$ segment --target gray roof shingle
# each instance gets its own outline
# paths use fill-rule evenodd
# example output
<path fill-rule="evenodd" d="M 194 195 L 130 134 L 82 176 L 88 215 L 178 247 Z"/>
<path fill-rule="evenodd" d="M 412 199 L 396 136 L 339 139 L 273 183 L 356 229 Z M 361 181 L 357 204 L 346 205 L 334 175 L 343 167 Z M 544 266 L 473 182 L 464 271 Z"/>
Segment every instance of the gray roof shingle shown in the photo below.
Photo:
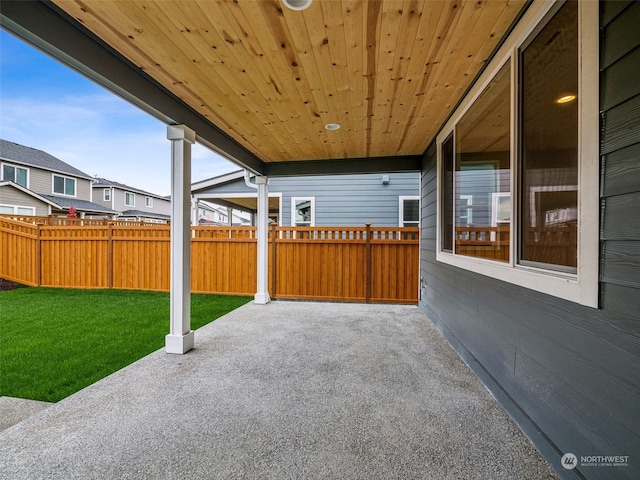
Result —
<path fill-rule="evenodd" d="M 101 188 L 104 187 L 114 187 L 119 189 L 154 197 L 162 199 L 170 200 L 172 198 L 169 196 L 163 196 L 145 191 L 138 188 L 133 187 L 117 182 L 98 177 L 94 179 L 93 187 Z"/>
<path fill-rule="evenodd" d="M 52 195 L 40 194 L 41 196 L 65 209 L 73 206 L 78 210 L 113 214 L 117 212 L 107 207 L 85 200 L 73 198 L 61 197 Z"/>
<path fill-rule="evenodd" d="M 172 216 L 153 212 L 148 212 L 137 210 L 127 210 L 121 212 L 121 216 L 127 217 L 130 216 L 139 216 L 151 218 L 154 218 L 170 220 Z"/>
<path fill-rule="evenodd" d="M 39 168 L 65 174 L 88 179 L 94 179 L 92 177 L 74 167 L 51 155 L 43 151 L 5 140 L 0 139 L 0 158 L 16 163 Z"/>

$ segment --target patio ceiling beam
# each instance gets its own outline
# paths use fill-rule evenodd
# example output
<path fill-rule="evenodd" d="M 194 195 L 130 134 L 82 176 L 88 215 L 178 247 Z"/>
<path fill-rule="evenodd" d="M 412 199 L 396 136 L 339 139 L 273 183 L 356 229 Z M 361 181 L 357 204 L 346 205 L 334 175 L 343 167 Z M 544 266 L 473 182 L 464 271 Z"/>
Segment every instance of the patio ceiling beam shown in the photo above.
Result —
<path fill-rule="evenodd" d="M 236 164 L 257 174 L 265 174 L 265 163 L 144 73 L 132 63 L 96 37 L 74 19 L 51 3 L 38 1 L 0 1 L 0 22 L 4 29 L 136 106 L 168 125 L 183 124 L 197 132 L 197 141 L 220 154 Z"/>
<path fill-rule="evenodd" d="M 270 177 L 289 176 L 342 174 L 377 173 L 421 171 L 422 155 L 413 155 L 411 156 L 363 158 L 336 160 L 322 160 L 294 161 L 271 163 L 266 164 L 266 175 Z"/>

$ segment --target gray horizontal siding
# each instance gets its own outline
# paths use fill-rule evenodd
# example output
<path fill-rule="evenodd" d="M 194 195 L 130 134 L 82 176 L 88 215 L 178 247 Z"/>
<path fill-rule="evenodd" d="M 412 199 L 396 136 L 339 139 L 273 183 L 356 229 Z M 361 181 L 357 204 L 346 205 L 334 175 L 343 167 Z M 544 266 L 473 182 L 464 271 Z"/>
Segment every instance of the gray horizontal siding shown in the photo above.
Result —
<path fill-rule="evenodd" d="M 296 197 L 315 197 L 315 214 L 316 226 L 359 226 L 369 222 L 376 226 L 399 226 L 399 196 L 419 196 L 419 175 L 415 173 L 390 173 L 387 186 L 382 183 L 382 174 L 335 175 L 296 177 L 278 177 L 270 178 L 268 188 L 270 194 L 282 194 L 282 213 L 281 224 L 291 226 L 291 198 Z M 225 196 L 231 194 L 244 194 L 255 197 L 256 191 L 246 186 L 243 179 L 231 182 L 198 192 L 199 195 Z"/>
<path fill-rule="evenodd" d="M 103 188 L 96 188 L 94 194 L 95 201 L 100 204 L 108 206 L 119 212 L 130 210 L 138 210 L 144 212 L 155 213 L 167 215 L 171 215 L 171 201 L 160 199 L 156 197 L 152 197 L 153 203 L 153 207 L 150 208 L 145 206 L 145 201 L 146 195 L 140 193 L 132 192 L 135 196 L 135 205 L 131 206 L 125 205 L 125 190 L 114 188 L 112 192 L 113 198 L 113 207 L 111 207 L 112 203 L 111 201 L 107 202 L 102 201 L 103 197 Z"/>
<path fill-rule="evenodd" d="M 376 226 L 397 226 L 399 222 L 399 196 L 417 196 L 419 192 L 419 175 L 414 173 L 389 174 L 389 184 L 383 185 L 381 174 L 369 174 L 334 176 L 285 177 L 270 179 L 269 192 L 281 192 L 283 204 L 282 221 L 283 225 L 291 225 L 291 197 L 315 197 L 315 226 L 340 226 L 372 224 Z"/>
<path fill-rule="evenodd" d="M 0 189 L 0 204 L 9 206 L 32 207 L 36 207 L 35 215 L 41 216 L 45 216 L 49 214 L 49 205 L 13 187 L 6 186 L 1 188 Z"/>
<path fill-rule="evenodd" d="M 603 30 L 601 57 L 601 87 L 602 148 L 600 309 L 593 309 L 439 263 L 435 260 L 436 214 L 436 157 L 433 145 L 425 157 L 422 173 L 421 275 L 424 279 L 420 303 L 422 308 L 492 391 L 563 478 L 616 479 L 640 478 L 640 310 L 640 174 L 640 95 L 637 66 L 640 37 L 637 33 L 638 2 L 602 2 L 601 18 Z M 566 471 L 559 466 L 559 458 L 566 451 L 581 455 L 630 455 L 629 467 L 595 467 Z"/>
<path fill-rule="evenodd" d="M 8 161 L 4 161 L 1 163 L 15 165 L 24 168 L 28 168 L 28 183 L 27 188 L 35 193 L 42 194 L 57 195 L 53 190 L 53 172 L 33 167 L 25 167 L 24 165 L 14 164 Z M 91 181 L 87 179 L 74 177 L 72 175 L 55 173 L 55 175 L 63 176 L 76 179 L 76 198 L 84 200 L 90 201 L 91 197 Z"/>
<path fill-rule="evenodd" d="M 108 208 L 112 208 L 112 202 L 111 200 L 107 201 L 104 201 L 104 192 L 105 188 L 103 187 L 93 187 L 92 189 L 93 199 L 92 201 L 97 204 L 104 206 Z"/>

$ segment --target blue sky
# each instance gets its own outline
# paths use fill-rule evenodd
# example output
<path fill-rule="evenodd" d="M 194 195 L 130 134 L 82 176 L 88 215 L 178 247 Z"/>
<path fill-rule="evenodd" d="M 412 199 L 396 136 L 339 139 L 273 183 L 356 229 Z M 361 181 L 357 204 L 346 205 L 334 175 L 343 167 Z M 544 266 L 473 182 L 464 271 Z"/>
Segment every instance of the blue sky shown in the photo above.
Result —
<path fill-rule="evenodd" d="M 159 121 L 70 69 L 0 29 L 0 138 L 45 151 L 90 175 L 95 175 L 161 195 L 168 195 L 170 191 L 170 143 L 166 138 L 166 126 Z M 235 165 L 200 145 L 194 145 L 192 153 L 192 180 L 197 181 L 239 169 Z"/>

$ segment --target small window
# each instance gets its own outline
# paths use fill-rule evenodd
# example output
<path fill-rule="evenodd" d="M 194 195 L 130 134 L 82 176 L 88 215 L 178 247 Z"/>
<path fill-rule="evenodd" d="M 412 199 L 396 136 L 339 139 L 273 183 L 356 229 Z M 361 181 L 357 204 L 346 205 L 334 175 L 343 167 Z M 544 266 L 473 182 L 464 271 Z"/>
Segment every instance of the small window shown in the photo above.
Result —
<path fill-rule="evenodd" d="M 125 192 L 125 205 L 127 206 L 131 206 L 131 207 L 135 206 L 135 194 L 130 192 Z"/>
<path fill-rule="evenodd" d="M 111 190 L 110 188 L 107 188 L 103 189 L 103 201 L 111 201 Z"/>
<path fill-rule="evenodd" d="M 2 167 L 2 179 L 5 181 L 10 181 L 19 185 L 25 188 L 28 188 L 28 169 L 20 167 L 11 165 L 3 164 Z"/>
<path fill-rule="evenodd" d="M 153 198 L 149 196 L 146 196 L 145 199 L 145 206 L 149 208 L 152 208 L 153 206 Z"/>
<path fill-rule="evenodd" d="M 58 194 L 70 196 L 76 196 L 76 180 L 73 178 L 53 175 L 53 192 Z"/>
<path fill-rule="evenodd" d="M 292 226 L 315 226 L 315 198 L 311 197 L 292 197 L 291 201 L 292 203 Z"/>
<path fill-rule="evenodd" d="M 419 209 L 419 196 L 399 196 L 399 227 L 419 227 L 419 218 L 420 214 Z"/>

